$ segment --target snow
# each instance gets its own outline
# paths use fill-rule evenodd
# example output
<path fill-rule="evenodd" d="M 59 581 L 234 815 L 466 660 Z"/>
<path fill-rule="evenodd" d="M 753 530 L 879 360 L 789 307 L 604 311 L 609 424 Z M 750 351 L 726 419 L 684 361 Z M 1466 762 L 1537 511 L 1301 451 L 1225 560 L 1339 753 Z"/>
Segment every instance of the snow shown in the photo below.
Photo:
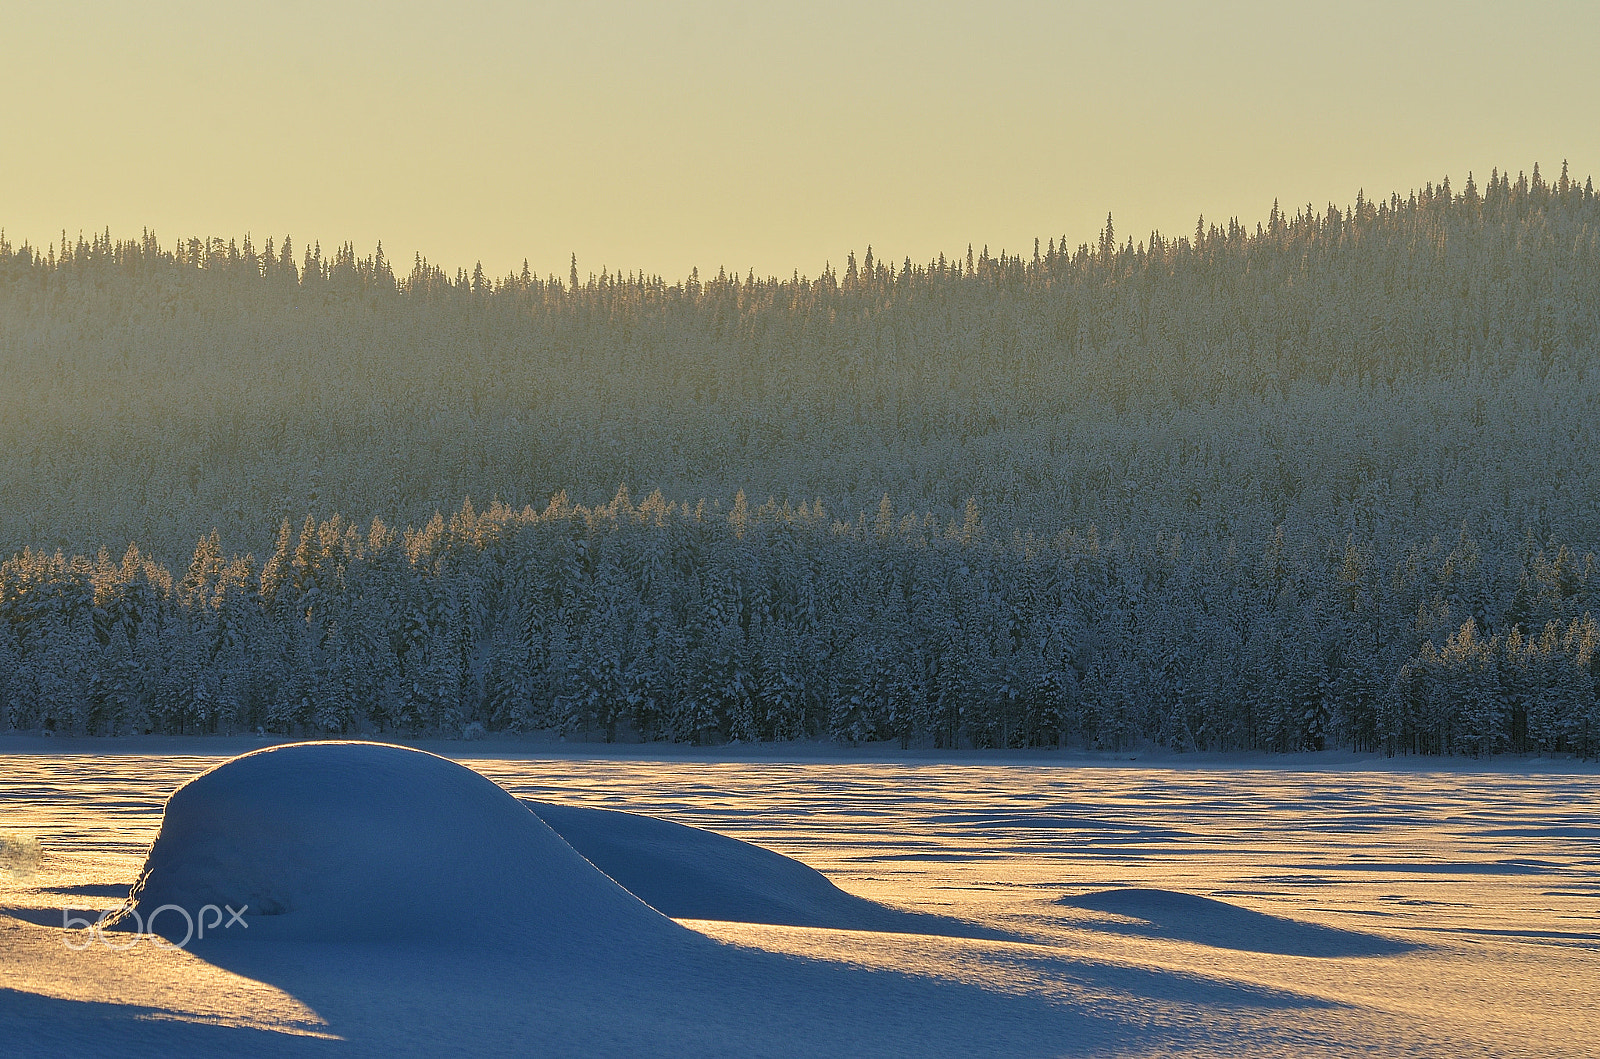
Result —
<path fill-rule="evenodd" d="M 625 812 L 535 801 L 522 804 L 476 772 L 436 755 L 399 746 L 342 741 L 293 744 L 255 751 L 226 762 L 181 786 L 168 800 L 159 832 L 132 894 L 131 910 L 111 924 L 126 931 L 154 921 L 173 940 L 191 932 L 201 909 L 211 906 L 238 925 L 239 937 L 311 940 L 423 939 L 528 944 L 540 950 L 638 945 L 643 938 L 683 933 L 668 917 L 848 929 L 1004 937 L 958 920 L 894 909 L 844 892 L 811 867 L 761 847 L 691 826 Z M 190 912 L 160 915 L 163 905 Z"/>
<path fill-rule="evenodd" d="M 476 742 L 462 765 L 415 751 L 332 744 L 271 749 L 217 767 L 216 741 L 131 741 L 120 754 L 64 739 L 51 748 L 0 742 L 0 832 L 39 839 L 45 854 L 27 878 L 0 877 L 0 1038 L 5 1056 L 143 1055 L 1012 1056 L 1589 1055 L 1600 1012 L 1600 869 L 1590 839 L 1600 776 L 1546 762 L 1532 769 L 1366 770 L 1360 762 L 1294 759 L 1294 769 L 1224 761 L 1050 765 L 977 756 L 943 761 L 786 760 L 769 747 L 756 759 L 619 750 L 517 758 Z M 67 948 L 60 909 L 115 906 L 149 861 L 142 899 L 234 897 L 269 874 L 288 909 L 180 950 L 155 946 Z M 262 856 L 216 833 L 247 826 Z M 436 925 L 423 930 L 408 915 L 421 908 Z M 637 901 L 600 871 L 637 887 Z"/>

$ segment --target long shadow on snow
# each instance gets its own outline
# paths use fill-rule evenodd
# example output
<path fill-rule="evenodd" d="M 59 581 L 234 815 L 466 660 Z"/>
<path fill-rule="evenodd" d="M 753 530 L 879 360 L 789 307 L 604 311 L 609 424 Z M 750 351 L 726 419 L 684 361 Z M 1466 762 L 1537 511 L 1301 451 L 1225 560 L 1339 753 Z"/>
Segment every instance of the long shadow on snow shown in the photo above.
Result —
<path fill-rule="evenodd" d="M 61 1059 L 68 1056 L 105 1055 L 131 1059 L 174 1059 L 191 1056 L 267 1057 L 340 1055 L 341 1042 L 247 1027 L 219 1025 L 175 1017 L 173 1012 L 150 1006 L 52 998 L 0 986 L 0 1036 L 7 1059 Z"/>
<path fill-rule="evenodd" d="M 622 953 L 541 953 L 532 938 L 525 951 L 401 943 L 256 943 L 246 937 L 210 939 L 190 950 L 208 962 L 281 989 L 314 1011 L 343 1043 L 284 1035 L 280 1055 L 417 1055 L 756 1056 L 1058 1056 L 1063 1050 L 1105 1056 L 1214 1049 L 1247 1041 L 1254 1021 L 1265 1038 L 1282 1040 L 1282 1012 L 1327 1010 L 1338 1005 L 1302 994 L 1163 970 L 1078 960 L 1012 947 L 965 955 L 961 962 L 969 971 L 975 959 L 1050 985 L 1051 997 L 1029 988 L 990 988 L 944 977 L 936 966 L 910 973 L 726 945 L 684 928 L 679 940 Z M 196 1054 L 218 1054 L 212 1035 L 195 1031 Z M 122 1027 L 136 1039 L 143 1031 L 136 1017 Z M 253 1031 L 240 1037 L 251 1046 L 260 1038 Z"/>
<path fill-rule="evenodd" d="M 129 888 L 126 884 L 82 884 L 73 886 L 41 887 L 38 892 L 66 896 L 105 898 L 113 898 L 120 901 L 128 896 Z"/>

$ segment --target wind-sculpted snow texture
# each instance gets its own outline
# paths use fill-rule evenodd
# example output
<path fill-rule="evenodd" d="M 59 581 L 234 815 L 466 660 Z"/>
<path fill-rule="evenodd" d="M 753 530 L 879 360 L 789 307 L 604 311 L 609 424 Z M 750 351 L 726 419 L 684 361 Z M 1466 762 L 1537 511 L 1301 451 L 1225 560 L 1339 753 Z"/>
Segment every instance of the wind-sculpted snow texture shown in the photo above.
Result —
<path fill-rule="evenodd" d="M 867 256 L 812 279 L 444 276 L 423 261 L 399 278 L 383 258 L 206 240 L 114 242 L 109 234 L 49 248 L 0 247 L 0 512 L 0 572 L 0 729 L 313 734 L 558 728 L 588 736 L 713 742 L 821 737 L 957 747 L 1071 744 L 1114 750 L 1152 741 L 1176 749 L 1379 748 L 1396 753 L 1600 752 L 1595 615 L 1600 433 L 1600 196 L 1562 169 L 1559 178 L 1492 176 L 1339 207 L 1275 209 L 1261 225 L 1199 223 L 1192 235 L 1131 240 L 1108 226 L 1097 244 L 900 265 Z"/>
<path fill-rule="evenodd" d="M 681 759 L 470 760 L 473 770 L 397 747 L 290 746 L 233 760 L 181 787 L 216 758 L 100 753 L 11 739 L 0 758 L 0 802 L 9 828 L 40 839 L 45 856 L 28 879 L 0 879 L 0 1036 L 7 1059 L 71 1056 L 791 1056 L 1402 1056 L 1589 1058 L 1596 1015 L 1596 867 L 1587 852 L 1597 777 L 1585 774 L 1281 771 L 1236 768 L 1038 767 L 978 763 Z M 709 880 L 694 858 L 768 898 L 818 893 L 812 880 L 734 838 L 815 863 L 846 893 L 981 924 L 991 938 L 659 917 L 569 850 L 510 794 L 547 806 L 566 798 L 568 831 L 661 871 L 662 895 Z M 121 932 L 62 931 L 62 906 L 112 906 L 149 860 L 146 897 L 182 900 L 231 895 L 267 861 L 290 886 L 290 908 L 177 950 Z M 260 857 L 172 855 L 221 850 L 214 826 L 247 828 Z M 449 930 L 429 932 L 365 906 L 431 911 Z M 302 783 L 312 762 L 326 770 L 323 793 Z M 319 876 L 344 880 L 336 890 L 303 886 Z"/>

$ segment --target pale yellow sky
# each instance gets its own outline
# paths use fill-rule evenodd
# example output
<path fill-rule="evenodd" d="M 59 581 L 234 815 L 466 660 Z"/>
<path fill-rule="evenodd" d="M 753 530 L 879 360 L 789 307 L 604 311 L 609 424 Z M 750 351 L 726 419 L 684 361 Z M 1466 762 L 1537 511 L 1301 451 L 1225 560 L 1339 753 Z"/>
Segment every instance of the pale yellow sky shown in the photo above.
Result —
<path fill-rule="evenodd" d="M 1091 241 L 1112 209 L 1120 234 L 1189 233 L 1197 217 L 1261 219 L 1272 204 L 1349 203 L 1359 186 L 1378 193 L 1540 162 L 1552 179 L 1565 156 L 1579 177 L 1600 170 L 1600 4 L 1585 0 L 1539 3 L 1078 3 L 1002 2 L 614 3 L 410 2 L 0 2 L 0 44 L 6 88 L 0 110 L 0 224 L 14 243 L 111 228 L 114 236 L 244 235 L 384 247 L 401 268 L 419 251 L 450 270 L 480 260 L 496 275 L 522 264 L 564 276 L 573 251 L 582 271 L 642 269 L 680 279 L 691 267 L 813 274 L 851 249 L 922 262 L 970 243 L 1030 252 L 1034 236 Z"/>

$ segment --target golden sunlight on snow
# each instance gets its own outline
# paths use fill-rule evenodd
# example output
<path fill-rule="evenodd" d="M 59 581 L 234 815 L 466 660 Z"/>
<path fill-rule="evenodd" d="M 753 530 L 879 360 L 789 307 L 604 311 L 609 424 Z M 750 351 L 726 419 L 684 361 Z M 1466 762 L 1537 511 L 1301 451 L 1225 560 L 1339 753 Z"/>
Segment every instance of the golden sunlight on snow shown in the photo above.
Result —
<path fill-rule="evenodd" d="M 281 990 L 215 966 L 187 952 L 136 941 L 124 952 L 88 942 L 86 934 L 68 934 L 61 929 L 63 903 L 102 908 L 117 902 L 65 894 L 74 887 L 47 886 L 21 893 L 5 892 L 6 914 L 0 916 L 0 965 L 4 965 L 3 988 L 54 1000 L 138 1009 L 142 1018 L 255 1029 L 290 1035 L 333 1036 L 315 1012 Z"/>
<path fill-rule="evenodd" d="M 1600 1015 L 1600 863 L 1593 854 L 1600 778 L 1591 772 L 1360 771 L 963 762 L 728 761 L 661 754 L 658 758 L 462 759 L 519 797 L 658 815 L 756 843 L 819 868 L 844 889 L 879 902 L 966 920 L 987 929 L 993 939 L 681 920 L 738 950 L 963 993 L 1044 1015 L 1006 1054 L 1303 1054 L 1306 1046 L 1371 1055 L 1588 1056 Z M 107 908 L 135 877 L 168 791 L 218 758 L 105 754 L 6 754 L 0 776 L 6 830 L 40 835 L 47 852 L 37 872 L 0 890 L 0 962 L 5 993 L 138 1010 L 140 1018 L 201 1022 L 279 1034 L 336 1036 L 381 1052 L 382 1007 L 318 1013 L 302 996 L 180 952 L 143 944 L 127 952 L 67 950 L 60 927 L 61 905 Z M 472 1019 L 432 1009 L 457 1034 L 512 1010 L 491 997 L 470 998 Z M 1124 1036 L 1079 1043 L 1069 1029 L 1115 1016 Z M 797 1043 L 761 1038 L 750 1054 L 787 1054 Z"/>

